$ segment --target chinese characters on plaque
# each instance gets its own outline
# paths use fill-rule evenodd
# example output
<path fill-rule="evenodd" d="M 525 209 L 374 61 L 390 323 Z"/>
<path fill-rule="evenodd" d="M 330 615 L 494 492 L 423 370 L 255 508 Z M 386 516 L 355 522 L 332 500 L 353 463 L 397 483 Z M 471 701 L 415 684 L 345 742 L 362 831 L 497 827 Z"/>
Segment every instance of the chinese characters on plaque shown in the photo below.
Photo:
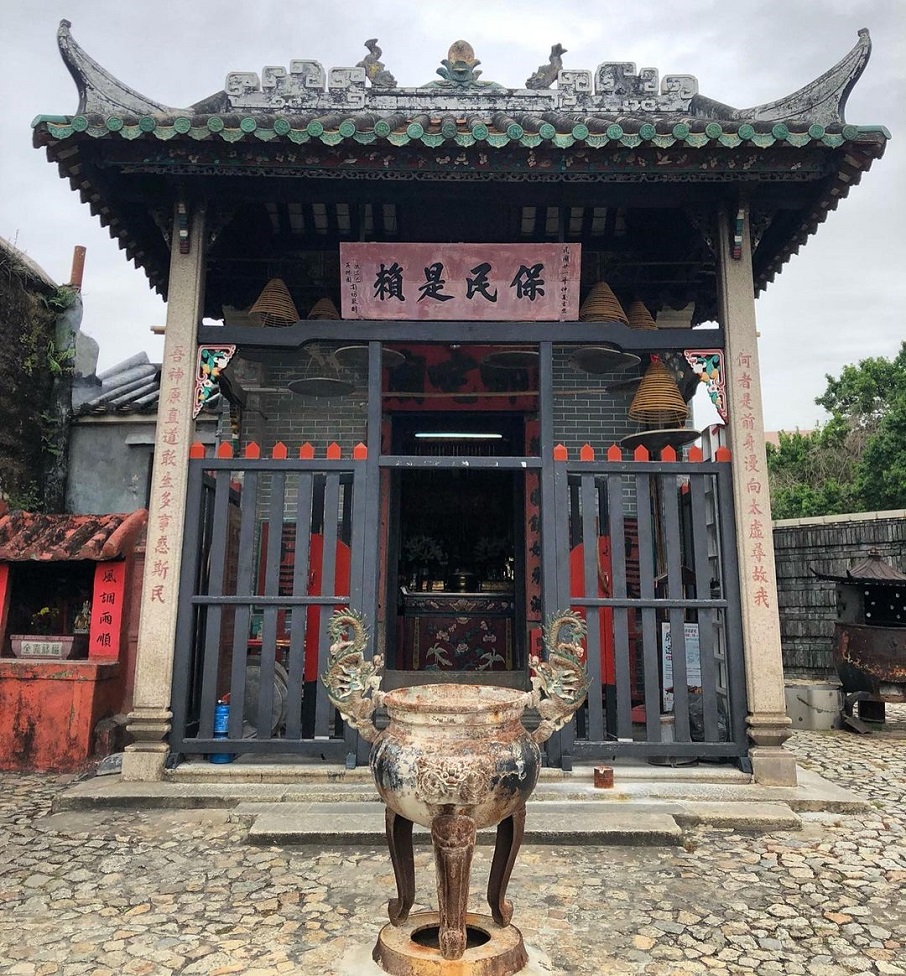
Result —
<path fill-rule="evenodd" d="M 768 488 L 755 443 L 755 417 L 751 391 L 753 382 L 750 372 L 752 356 L 746 353 L 739 353 L 736 358 L 736 410 L 743 438 L 741 476 L 745 500 L 743 512 L 745 538 L 743 542 L 749 553 L 746 569 L 753 587 L 755 605 L 764 608 L 770 607 L 769 579 L 765 563 L 768 547 L 772 545 L 771 525 L 767 511 Z"/>
<path fill-rule="evenodd" d="M 125 589 L 126 566 L 124 561 L 99 562 L 96 567 L 91 608 L 92 615 L 89 640 L 89 657 L 118 657 L 120 649 L 120 639 Z"/>
<path fill-rule="evenodd" d="M 428 244 L 346 243 L 340 245 L 342 318 L 347 319 L 553 321 L 574 321 L 578 318 L 581 244 Z"/>

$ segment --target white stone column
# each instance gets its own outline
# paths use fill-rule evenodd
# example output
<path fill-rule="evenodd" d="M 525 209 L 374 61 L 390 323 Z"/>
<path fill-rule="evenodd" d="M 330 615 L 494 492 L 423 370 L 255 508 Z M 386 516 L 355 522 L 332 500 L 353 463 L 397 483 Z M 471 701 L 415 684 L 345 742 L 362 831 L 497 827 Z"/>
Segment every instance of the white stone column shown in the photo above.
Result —
<path fill-rule="evenodd" d="M 171 730 L 171 700 L 177 609 L 185 513 L 189 446 L 193 438 L 195 425 L 192 415 L 197 347 L 197 326 L 202 312 L 205 266 L 205 218 L 201 209 L 189 215 L 178 205 L 174 210 L 166 324 L 152 476 L 145 565 L 138 636 L 133 709 L 128 718 L 128 729 L 136 741 L 126 748 L 122 769 L 123 780 L 152 781 L 162 779 L 168 748 L 165 739 Z M 188 251 L 180 234 L 180 226 L 188 228 Z"/>
<path fill-rule="evenodd" d="M 728 445 L 732 453 L 734 497 L 740 583 L 741 609 L 748 704 L 747 731 L 752 744 L 750 752 L 755 780 L 764 785 L 797 785 L 795 757 L 781 746 L 791 733 L 786 713 L 772 526 L 763 421 L 748 206 L 743 206 L 735 213 L 719 212 L 718 269 L 720 320 L 725 332 L 726 373 L 729 414 Z"/>

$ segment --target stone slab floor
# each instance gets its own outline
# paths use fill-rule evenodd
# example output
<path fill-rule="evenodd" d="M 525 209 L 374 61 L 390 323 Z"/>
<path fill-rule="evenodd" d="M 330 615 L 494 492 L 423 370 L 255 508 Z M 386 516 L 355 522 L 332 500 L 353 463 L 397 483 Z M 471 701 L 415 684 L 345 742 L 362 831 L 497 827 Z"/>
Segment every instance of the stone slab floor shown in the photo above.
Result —
<path fill-rule="evenodd" d="M 554 974 L 776 974 L 906 976 L 906 706 L 888 706 L 888 726 L 868 737 L 845 732 L 797 732 L 790 744 L 802 764 L 870 801 L 870 812 L 857 815 L 804 814 L 804 830 L 754 836 L 713 829 L 688 831 L 685 848 L 526 847 L 519 856 L 510 889 L 515 915 L 540 972 Z M 21 976 L 184 976 L 356 974 L 364 952 L 385 920 L 385 903 L 394 886 L 384 849 L 255 848 L 243 843 L 244 825 L 230 821 L 228 811 L 200 810 L 48 814 L 53 795 L 73 780 L 62 776 L 0 774 L 0 973 Z M 418 909 L 434 902 L 430 850 L 417 851 Z M 480 912 L 490 850 L 476 852 L 471 906 Z"/>

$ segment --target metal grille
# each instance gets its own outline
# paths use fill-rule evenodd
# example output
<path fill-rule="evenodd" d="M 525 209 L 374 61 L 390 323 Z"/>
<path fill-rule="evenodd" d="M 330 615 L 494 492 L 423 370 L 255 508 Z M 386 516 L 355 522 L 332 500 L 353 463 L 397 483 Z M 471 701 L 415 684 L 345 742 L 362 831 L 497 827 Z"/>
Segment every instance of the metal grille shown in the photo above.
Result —
<path fill-rule="evenodd" d="M 555 465 L 556 510 L 562 538 L 568 538 L 571 548 L 569 588 L 571 605 L 586 618 L 588 662 L 591 685 L 587 705 L 578 718 L 575 741 L 561 746 L 577 757 L 599 758 L 634 755 L 662 758 L 741 756 L 746 752 L 744 669 L 729 462 L 590 461 Z M 636 502 L 637 519 L 625 516 L 627 485 Z"/>
<path fill-rule="evenodd" d="M 374 614 L 363 599 L 363 575 L 375 571 L 364 546 L 365 463 L 341 459 L 336 450 L 332 459 L 195 458 L 190 461 L 187 510 L 189 514 L 184 549 L 174 682 L 173 751 L 188 753 L 241 752 L 295 752 L 340 761 L 357 750 L 357 735 L 344 730 L 317 677 L 326 670 L 329 642 L 325 624 L 334 607 L 352 605 Z M 215 704 L 230 701 L 227 736 L 214 736 Z"/>

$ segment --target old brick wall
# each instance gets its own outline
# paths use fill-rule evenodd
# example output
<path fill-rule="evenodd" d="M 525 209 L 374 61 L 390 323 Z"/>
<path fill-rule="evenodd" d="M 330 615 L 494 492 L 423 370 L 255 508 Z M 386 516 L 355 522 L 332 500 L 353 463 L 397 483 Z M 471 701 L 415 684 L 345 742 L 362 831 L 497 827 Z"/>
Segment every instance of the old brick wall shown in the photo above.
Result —
<path fill-rule="evenodd" d="M 875 548 L 886 561 L 902 571 L 906 571 L 906 511 L 888 511 L 775 522 L 773 535 L 777 572 L 778 596 L 784 667 L 787 677 L 823 678 L 835 674 L 832 657 L 836 606 L 835 587 L 833 583 L 816 579 L 812 571 L 841 575 L 856 561 L 865 558 Z"/>
<path fill-rule="evenodd" d="M 56 290 L 33 273 L 18 257 L 15 249 L 3 242 L 0 252 L 0 418 L 0 490 L 8 496 L 12 507 L 43 509 L 46 459 L 41 432 L 48 425 L 41 419 L 51 412 L 53 377 L 47 367 L 47 348 L 53 348 L 56 315 L 47 306 L 46 299 Z"/>

